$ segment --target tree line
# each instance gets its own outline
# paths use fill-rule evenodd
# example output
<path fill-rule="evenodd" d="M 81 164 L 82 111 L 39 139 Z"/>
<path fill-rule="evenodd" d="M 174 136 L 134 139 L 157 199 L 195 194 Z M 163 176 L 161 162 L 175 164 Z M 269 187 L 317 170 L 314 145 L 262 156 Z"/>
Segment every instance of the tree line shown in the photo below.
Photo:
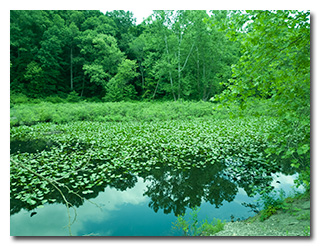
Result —
<path fill-rule="evenodd" d="M 227 34 L 226 24 L 235 13 L 228 11 L 202 11 L 198 10 L 182 11 L 156 11 L 140 24 L 136 25 L 132 12 L 116 11 L 103 13 L 99 11 L 52 10 L 48 11 L 40 10 L 11 10 L 10 15 L 10 83 L 11 93 L 21 93 L 32 98 L 43 98 L 51 96 L 65 97 L 70 93 L 86 98 L 97 98 L 106 101 L 139 100 L 151 100 L 155 99 L 172 100 L 207 100 L 217 94 L 221 93 L 225 87 L 221 84 L 232 77 L 231 65 L 236 63 L 240 59 L 240 41 L 230 39 Z"/>

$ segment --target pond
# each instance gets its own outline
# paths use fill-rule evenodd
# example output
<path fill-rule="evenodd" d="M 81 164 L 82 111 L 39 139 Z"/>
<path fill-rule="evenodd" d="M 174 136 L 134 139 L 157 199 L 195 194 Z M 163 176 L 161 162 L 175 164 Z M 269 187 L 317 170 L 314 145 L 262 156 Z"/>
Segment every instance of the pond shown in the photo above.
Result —
<path fill-rule="evenodd" d="M 268 139 L 267 132 L 277 126 L 275 120 L 263 119 L 213 120 L 204 120 L 178 121 L 101 123 L 97 122 L 73 122 L 61 125 L 47 123 L 30 126 L 13 127 L 10 131 L 11 137 L 10 196 L 11 236 L 61 236 L 65 235 L 130 236 L 174 236 L 183 234 L 172 229 L 172 223 L 176 222 L 178 215 L 190 214 L 192 208 L 199 207 L 198 220 L 207 219 L 211 221 L 214 217 L 221 220 L 244 219 L 255 214 L 251 208 L 244 204 L 256 203 L 259 191 L 268 190 L 272 188 L 290 190 L 297 171 L 292 169 L 289 162 L 278 161 L 267 156 L 263 149 L 274 146 Z"/>
<path fill-rule="evenodd" d="M 155 180 L 149 176 L 147 179 L 138 177 L 134 186 L 122 191 L 113 187 L 108 186 L 95 197 L 85 202 L 76 209 L 76 217 L 75 221 L 71 226 L 72 235 L 77 236 L 179 236 L 183 234 L 171 227 L 177 219 L 175 212 L 180 209 L 187 214 L 191 213 L 191 208 L 185 207 L 181 204 L 192 204 L 191 200 L 197 200 L 197 194 L 184 197 L 182 194 L 184 190 L 179 190 L 179 185 L 177 191 L 170 204 L 170 195 L 165 193 L 169 185 L 165 181 L 155 184 Z M 46 204 L 30 211 L 22 209 L 17 213 L 11 215 L 10 228 L 12 236 L 69 236 L 69 232 L 66 226 L 68 223 L 68 218 L 66 206 L 60 203 Z M 219 195 L 216 197 L 219 205 L 213 204 L 202 197 L 199 205 L 200 209 L 198 216 L 199 220 L 206 219 L 210 221 L 214 218 L 218 218 L 229 222 L 232 218 L 237 219 L 245 219 L 255 214 L 251 208 L 244 206 L 244 204 L 256 203 L 259 196 L 249 197 L 243 188 L 236 187 L 231 190 L 227 183 L 220 183 L 216 191 Z M 285 175 L 278 173 L 273 175 L 273 180 L 271 184 L 277 189 L 281 189 L 288 193 L 292 192 L 293 181 L 296 175 Z M 71 210 L 72 221 L 75 213 Z M 183 184 L 187 186 L 190 184 Z"/>

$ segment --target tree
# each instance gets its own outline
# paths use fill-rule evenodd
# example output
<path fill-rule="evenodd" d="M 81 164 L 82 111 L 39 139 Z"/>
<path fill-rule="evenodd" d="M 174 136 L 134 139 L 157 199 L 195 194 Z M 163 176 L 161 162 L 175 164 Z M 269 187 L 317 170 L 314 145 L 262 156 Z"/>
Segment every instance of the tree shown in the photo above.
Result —
<path fill-rule="evenodd" d="M 236 63 L 239 56 L 239 43 L 229 41 L 225 32 L 207 23 L 210 18 L 206 11 L 154 11 L 153 15 L 148 18 L 145 23 L 147 25 L 144 31 L 134 42 L 134 46 L 139 53 L 141 61 L 140 72 L 143 68 L 143 80 L 146 90 L 144 96 L 154 98 L 158 96 L 170 98 L 176 100 L 181 98 L 188 99 L 208 100 L 212 96 L 221 92 L 222 88 L 219 84 L 225 79 L 231 78 L 231 64 Z M 211 22 L 218 25 L 220 20 L 215 20 L 212 18 Z"/>
<path fill-rule="evenodd" d="M 123 52 L 130 58 L 132 58 L 130 52 L 129 45 L 132 40 L 133 40 L 134 36 L 133 31 L 134 33 L 134 26 L 135 18 L 133 18 L 133 13 L 129 11 L 119 10 L 115 10 L 111 12 L 106 12 L 106 17 L 107 17 L 114 22 L 115 27 L 115 31 L 114 36 L 117 40 L 119 49 Z"/>
<path fill-rule="evenodd" d="M 43 70 L 46 78 L 45 82 L 42 86 L 46 88 L 46 94 L 48 95 L 56 93 L 58 89 L 60 80 L 61 82 L 65 79 L 62 72 L 63 67 L 67 61 L 62 58 L 63 54 L 63 48 L 65 45 L 65 23 L 63 19 L 57 14 L 53 14 L 53 25 L 45 31 L 43 35 L 43 39 L 40 43 L 41 46 L 37 54 L 36 58 L 40 63 Z"/>
<path fill-rule="evenodd" d="M 117 45 L 115 38 L 110 35 L 102 34 L 97 34 L 97 32 L 91 30 L 87 30 L 82 34 L 81 39 L 81 44 L 79 45 L 81 48 L 80 52 L 83 56 L 85 61 L 83 67 L 84 74 L 86 75 L 92 85 L 93 84 L 98 88 L 100 88 L 100 91 L 104 89 L 107 83 L 117 72 L 118 66 L 124 58 L 124 54 L 120 51 Z M 101 94 L 104 95 L 105 91 Z"/>
<path fill-rule="evenodd" d="M 187 63 L 193 48 L 191 44 L 188 50 L 188 53 L 185 58 L 181 58 L 186 54 L 183 54 L 183 29 L 185 28 L 184 11 L 154 11 L 153 15 L 146 20 L 147 27 L 137 40 L 135 40 L 135 45 L 140 44 L 140 53 L 145 55 L 144 61 L 141 61 L 140 72 L 143 68 L 144 75 L 143 80 L 146 90 L 143 96 L 154 98 L 158 95 L 171 95 L 172 99 L 176 100 L 180 98 L 182 94 L 182 73 Z"/>
<path fill-rule="evenodd" d="M 28 66 L 31 62 L 35 62 L 39 65 L 38 61 L 35 61 L 35 58 L 40 48 L 40 42 L 45 31 L 51 24 L 49 17 L 49 13 L 45 11 L 32 11 L 10 10 L 10 61 L 12 65 L 10 71 L 10 77 L 11 81 L 10 86 L 11 90 L 15 91 L 20 93 L 28 91 L 28 81 L 25 80 L 25 74 Z M 25 93 L 30 96 L 30 93 Z"/>
<path fill-rule="evenodd" d="M 206 100 L 218 93 L 224 88 L 219 83 L 229 78 L 231 74 L 230 66 L 237 61 L 237 45 L 226 39 L 226 31 L 222 30 L 227 22 L 229 12 L 217 12 L 215 19 L 210 17 L 206 11 L 156 11 L 140 25 L 136 26 L 132 13 L 128 11 L 114 11 L 104 14 L 99 11 L 67 11 L 56 10 L 52 11 L 11 11 L 10 22 L 10 43 L 11 81 L 10 85 L 13 93 L 22 93 L 30 97 L 46 97 L 52 95 L 66 96 L 73 91 L 83 97 L 102 97 L 106 96 L 108 84 L 115 75 L 124 68 L 119 66 L 127 59 L 136 64 L 139 75 L 124 83 L 131 87 L 134 96 L 124 96 L 128 98 L 135 98 L 179 100 L 178 99 Z M 114 85 L 119 85 L 119 78 L 112 80 Z M 127 74 L 135 70 L 128 67 Z"/>
<path fill-rule="evenodd" d="M 45 82 L 45 78 L 44 73 L 41 67 L 37 62 L 33 61 L 27 65 L 26 71 L 24 75 L 25 80 L 29 82 L 29 90 L 31 95 L 40 95 L 44 94 L 44 88 L 43 86 Z"/>
<path fill-rule="evenodd" d="M 140 36 L 136 38 L 129 44 L 130 48 L 130 52 L 135 58 L 137 62 L 140 74 L 141 79 L 141 83 L 136 83 L 137 89 L 137 91 L 141 91 L 141 95 L 145 93 L 145 69 L 143 65 L 143 63 L 145 56 L 145 49 L 146 45 L 145 42 L 146 42 L 143 35 L 140 35 Z"/>
<path fill-rule="evenodd" d="M 206 101 L 211 97 L 222 92 L 221 82 L 230 78 L 231 76 L 231 65 L 236 63 L 240 55 L 239 50 L 239 43 L 235 41 L 231 42 L 227 37 L 225 31 L 219 27 L 227 20 L 227 12 L 217 11 L 212 11 L 211 17 L 204 11 L 188 11 L 188 18 L 190 23 L 189 28 L 189 32 L 195 44 L 195 48 L 191 55 L 190 65 L 187 69 L 190 80 L 195 80 L 197 83 L 190 83 L 190 93 L 192 98 Z"/>
<path fill-rule="evenodd" d="M 242 43 L 242 55 L 237 65 L 232 68 L 233 78 L 228 81 L 224 84 L 227 88 L 220 97 L 220 100 L 228 100 L 231 102 L 237 102 L 241 108 L 245 108 L 247 101 L 251 98 L 258 100 L 267 100 L 271 102 L 273 109 L 281 121 L 281 123 L 275 132 L 270 135 L 270 141 L 277 140 L 273 148 L 270 148 L 266 151 L 271 154 L 276 154 L 281 156 L 286 159 L 290 158 L 292 162 L 292 166 L 303 170 L 298 181 L 305 184 L 308 189 L 310 188 L 310 66 L 310 11 L 249 11 L 242 13 L 243 19 L 250 20 L 244 23 L 249 26 L 243 36 Z"/>
<path fill-rule="evenodd" d="M 106 84 L 106 94 L 104 98 L 105 101 L 118 101 L 130 99 L 135 99 L 135 97 L 137 93 L 132 83 L 130 83 L 138 74 L 136 71 L 137 66 L 135 61 L 127 60 L 129 59 L 124 59 L 119 66 L 117 74 Z"/>

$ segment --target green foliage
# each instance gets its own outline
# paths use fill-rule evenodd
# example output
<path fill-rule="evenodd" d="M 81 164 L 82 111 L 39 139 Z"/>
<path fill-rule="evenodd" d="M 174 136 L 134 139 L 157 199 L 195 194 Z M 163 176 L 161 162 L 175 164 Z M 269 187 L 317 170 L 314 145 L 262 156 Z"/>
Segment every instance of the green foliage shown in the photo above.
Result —
<path fill-rule="evenodd" d="M 73 92 L 70 92 L 66 99 L 67 102 L 79 102 L 81 99 L 78 94 L 78 93 L 75 92 L 75 91 L 71 91 Z"/>
<path fill-rule="evenodd" d="M 290 159 L 293 167 L 299 170 L 300 175 L 297 181 L 297 185 L 303 184 L 306 188 L 310 190 L 310 11 L 248 11 L 240 13 L 241 25 L 232 29 L 242 28 L 245 22 L 247 27 L 241 35 L 242 55 L 238 63 L 232 67 L 232 79 L 225 81 L 224 85 L 227 89 L 216 98 L 226 103 L 237 103 L 240 109 L 246 108 L 251 98 L 269 102 L 269 111 L 280 119 L 279 125 L 274 131 L 269 133 L 269 140 L 275 144 L 266 149 L 267 154 L 280 156 L 284 159 Z"/>
<path fill-rule="evenodd" d="M 215 234 L 224 229 L 225 222 L 223 222 L 219 219 L 213 219 L 211 223 L 208 222 L 206 218 L 205 220 L 201 226 L 202 236 L 210 236 Z"/>
<path fill-rule="evenodd" d="M 203 20 L 208 20 L 209 17 L 206 11 L 180 11 L 154 11 L 153 15 L 153 20 L 149 19 L 146 28 L 142 34 L 133 42 L 132 47 L 137 57 L 140 64 L 139 69 L 143 78 L 144 97 L 149 98 L 157 98 L 162 96 L 175 100 L 184 99 L 207 100 L 216 94 L 220 93 L 222 89 L 219 83 L 231 77 L 231 70 L 230 65 L 236 62 L 239 56 L 239 44 L 230 42 L 224 32 L 220 32 L 215 26 L 208 27 L 208 24 Z M 212 20 L 213 24 L 217 24 L 218 20 Z"/>
<path fill-rule="evenodd" d="M 25 95 L 21 93 L 17 94 L 11 94 L 10 97 L 10 104 L 14 105 L 18 104 L 27 103 L 29 102 L 29 98 Z"/>
<path fill-rule="evenodd" d="M 177 221 L 173 224 L 173 229 L 178 230 L 182 230 L 184 236 L 211 236 L 220 231 L 224 229 L 224 227 L 225 223 L 218 219 L 214 219 L 209 223 L 206 218 L 205 220 L 199 221 L 198 217 L 198 213 L 200 210 L 199 208 L 195 207 L 190 214 L 191 219 L 187 220 L 185 215 L 180 215 L 177 217 Z"/>
<path fill-rule="evenodd" d="M 91 102 L 68 103 L 63 103 L 53 104 L 52 101 L 63 100 L 63 99 L 50 97 L 45 100 L 48 101 L 35 104 L 12 104 L 13 107 L 10 112 L 11 118 L 10 124 L 13 126 L 16 125 L 31 125 L 40 122 L 45 122 L 64 123 L 72 121 L 84 121 L 82 120 L 103 122 L 112 121 L 130 121 L 134 120 L 143 121 L 152 121 L 176 119 L 187 119 L 203 117 L 209 117 L 214 116 L 218 118 L 225 118 L 229 116 L 222 112 L 212 112 L 212 104 L 201 102 L 166 102 L 160 103 L 144 102 L 98 103 Z M 75 92 L 71 92 L 65 101 L 76 102 L 81 98 Z M 15 102 L 23 100 L 23 102 L 29 102 L 28 98 L 18 94 L 11 99 Z"/>
<path fill-rule="evenodd" d="M 270 205 L 261 212 L 260 219 L 261 222 L 267 219 L 272 215 L 275 214 L 278 208 Z"/>
<path fill-rule="evenodd" d="M 58 96 L 48 96 L 50 97 L 46 97 L 45 100 L 46 102 L 55 103 L 62 103 L 66 101 L 62 98 Z M 73 91 L 72 93 L 74 94 L 75 92 Z"/>
<path fill-rule="evenodd" d="M 118 49 L 116 39 L 110 35 L 102 34 L 97 34 L 96 32 L 88 30 L 90 31 L 84 32 L 82 37 L 81 52 L 85 57 L 86 61 L 83 67 L 84 73 L 86 75 L 89 77 L 91 83 L 93 83 L 105 87 L 109 79 L 113 77 L 116 73 L 119 65 L 124 58 L 124 54 Z"/>
<path fill-rule="evenodd" d="M 134 85 L 129 83 L 137 76 L 136 69 L 136 63 L 125 58 L 119 66 L 117 74 L 110 80 L 106 86 L 106 94 L 103 99 L 105 100 L 103 101 L 109 101 L 113 102 L 116 101 L 120 101 L 128 99 L 135 99 L 136 92 L 134 87 Z"/>
<path fill-rule="evenodd" d="M 289 208 L 286 199 L 285 193 L 282 189 L 279 193 L 277 192 L 266 192 L 262 193 L 262 196 L 258 199 L 262 201 L 263 205 L 263 209 L 260 213 L 260 221 L 263 221 L 267 219 L 272 215 L 276 213 L 279 209 L 287 210 Z"/>
<path fill-rule="evenodd" d="M 142 121 L 175 120 L 179 119 L 184 120 L 189 120 L 202 117 L 220 119 L 227 119 L 231 115 L 235 115 L 239 113 L 235 106 L 225 107 L 223 105 L 213 104 L 206 102 L 189 102 L 185 101 L 173 102 L 115 102 L 117 103 L 108 102 L 104 103 L 94 102 L 100 100 L 97 98 L 92 98 L 92 102 L 87 102 L 83 101 L 78 103 L 70 103 L 77 102 L 81 99 L 76 92 L 72 92 L 64 99 L 56 96 L 47 97 L 44 102 L 37 99 L 31 99 L 21 94 L 11 96 L 11 110 L 10 115 L 11 117 L 10 126 L 25 125 L 31 125 L 40 122 L 45 122 L 64 123 L 72 121 L 96 121 L 100 122 L 117 121 L 130 121 L 135 120 Z M 257 114 L 254 109 L 251 109 L 245 114 L 253 116 Z"/>
<path fill-rule="evenodd" d="M 28 11 L 12 10 L 10 14 L 10 85 L 13 93 L 22 93 L 32 98 L 40 98 L 69 93 L 76 90 L 82 97 L 94 97 L 104 98 L 104 101 L 115 101 L 143 99 L 164 99 L 177 100 L 181 98 L 195 100 L 207 100 L 224 89 L 219 83 L 231 77 L 231 65 L 239 59 L 239 43 L 229 41 L 224 31 L 212 26 L 219 26 L 226 21 L 227 14 L 222 15 L 218 18 L 210 18 L 206 11 L 193 10 L 185 11 L 154 11 L 153 16 L 140 25 L 136 25 L 132 13 L 128 11 L 114 11 L 104 14 L 98 11 L 77 11 L 73 10 L 61 11 Z"/>
<path fill-rule="evenodd" d="M 310 226 L 306 226 L 305 230 L 304 231 L 304 236 L 310 236 L 311 235 L 310 232 Z"/>
<path fill-rule="evenodd" d="M 33 61 L 27 65 L 26 72 L 24 76 L 25 80 L 30 84 L 30 95 L 32 95 L 43 94 L 44 84 L 44 76 L 43 69 L 35 62 Z"/>

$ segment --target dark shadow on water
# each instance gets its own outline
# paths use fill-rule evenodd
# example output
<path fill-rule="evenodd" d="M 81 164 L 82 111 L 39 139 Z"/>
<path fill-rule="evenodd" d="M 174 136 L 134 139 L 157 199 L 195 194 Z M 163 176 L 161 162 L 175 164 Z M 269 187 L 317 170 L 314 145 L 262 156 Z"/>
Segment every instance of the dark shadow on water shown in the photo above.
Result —
<path fill-rule="evenodd" d="M 50 140 L 46 139 L 33 139 L 31 140 L 14 140 L 10 141 L 10 154 L 14 154 L 19 152 L 22 153 L 28 152 L 29 153 L 34 153 L 45 150 L 50 150 L 52 146 L 58 145 L 57 144 Z"/>

